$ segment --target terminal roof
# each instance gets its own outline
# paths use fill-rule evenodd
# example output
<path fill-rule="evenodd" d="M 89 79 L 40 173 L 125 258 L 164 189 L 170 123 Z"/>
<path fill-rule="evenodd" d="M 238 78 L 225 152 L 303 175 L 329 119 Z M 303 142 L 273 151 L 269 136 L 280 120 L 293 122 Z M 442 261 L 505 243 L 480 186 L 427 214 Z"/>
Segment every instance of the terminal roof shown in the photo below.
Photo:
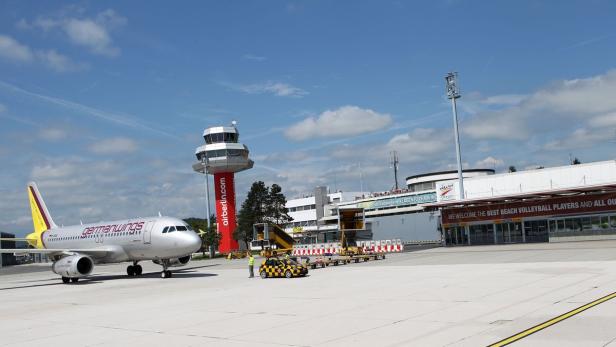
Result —
<path fill-rule="evenodd" d="M 438 208 L 459 207 L 473 205 L 477 205 L 515 201 L 520 201 L 530 199 L 537 199 L 550 198 L 560 196 L 595 193 L 616 192 L 616 183 L 612 184 L 588 185 L 562 189 L 556 189 L 515 194 L 502 195 L 498 196 L 469 199 L 445 201 L 422 204 L 421 206 L 429 210 L 433 210 Z"/>

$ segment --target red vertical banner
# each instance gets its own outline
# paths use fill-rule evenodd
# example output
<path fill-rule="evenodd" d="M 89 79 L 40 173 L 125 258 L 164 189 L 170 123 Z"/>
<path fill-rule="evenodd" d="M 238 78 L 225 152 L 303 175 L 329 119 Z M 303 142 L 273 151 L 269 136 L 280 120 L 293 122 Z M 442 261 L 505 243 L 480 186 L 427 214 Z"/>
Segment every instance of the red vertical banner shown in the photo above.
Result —
<path fill-rule="evenodd" d="M 233 237 L 233 232 L 236 227 L 236 213 L 235 202 L 234 179 L 234 173 L 218 173 L 214 174 L 216 209 L 216 216 L 218 231 L 221 235 L 221 239 L 219 245 L 219 252 L 226 253 L 235 250 L 239 248 L 238 242 Z"/>

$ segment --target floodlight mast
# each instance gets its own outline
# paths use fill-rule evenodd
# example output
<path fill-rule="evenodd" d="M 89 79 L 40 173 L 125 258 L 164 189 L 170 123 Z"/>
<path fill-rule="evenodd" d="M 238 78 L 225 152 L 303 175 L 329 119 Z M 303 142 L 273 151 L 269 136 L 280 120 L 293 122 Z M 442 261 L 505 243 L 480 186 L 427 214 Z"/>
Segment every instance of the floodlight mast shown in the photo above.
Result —
<path fill-rule="evenodd" d="M 452 104 L 453 117 L 454 129 L 455 145 L 456 149 L 457 165 L 459 185 L 459 199 L 462 200 L 465 198 L 465 194 L 463 182 L 463 174 L 461 160 L 461 151 L 459 138 L 458 121 L 456 99 L 461 97 L 459 89 L 457 85 L 457 72 L 449 72 L 445 77 L 446 83 L 446 87 L 447 97 L 451 100 Z"/>

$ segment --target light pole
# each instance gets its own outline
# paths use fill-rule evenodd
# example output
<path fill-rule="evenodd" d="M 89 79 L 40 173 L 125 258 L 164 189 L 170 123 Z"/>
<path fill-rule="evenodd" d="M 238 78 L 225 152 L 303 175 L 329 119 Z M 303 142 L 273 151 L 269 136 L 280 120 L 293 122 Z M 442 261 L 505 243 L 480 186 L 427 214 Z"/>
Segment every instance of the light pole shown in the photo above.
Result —
<path fill-rule="evenodd" d="M 209 176 L 207 172 L 207 167 L 205 161 L 207 160 L 204 155 L 202 159 L 203 168 L 203 172 L 205 176 L 206 194 L 206 216 L 208 231 L 209 231 L 211 225 L 209 224 L 211 223 L 210 218 L 210 212 L 209 191 Z"/>
<path fill-rule="evenodd" d="M 445 76 L 446 84 L 446 88 L 447 96 L 450 100 L 451 98 L 453 115 L 454 131 L 455 142 L 457 162 L 459 185 L 459 196 L 460 200 L 463 200 L 465 196 L 463 181 L 463 174 L 461 160 L 461 153 L 459 137 L 458 122 L 456 102 L 456 99 L 461 97 L 457 83 L 457 72 L 450 72 Z"/>

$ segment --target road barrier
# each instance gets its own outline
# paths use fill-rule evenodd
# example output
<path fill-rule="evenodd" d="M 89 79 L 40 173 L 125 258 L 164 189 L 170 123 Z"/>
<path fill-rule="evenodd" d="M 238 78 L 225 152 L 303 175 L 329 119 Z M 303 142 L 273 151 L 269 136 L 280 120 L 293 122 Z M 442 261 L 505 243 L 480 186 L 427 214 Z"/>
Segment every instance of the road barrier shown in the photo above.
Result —
<path fill-rule="evenodd" d="M 320 244 L 296 245 L 293 248 L 292 254 L 296 256 L 314 256 L 330 254 L 333 255 L 339 255 L 342 247 L 340 243 L 318 243 Z M 365 253 L 387 253 L 402 252 L 404 249 L 404 245 L 400 239 L 389 240 L 380 240 L 358 241 L 357 246 L 362 248 Z"/>

